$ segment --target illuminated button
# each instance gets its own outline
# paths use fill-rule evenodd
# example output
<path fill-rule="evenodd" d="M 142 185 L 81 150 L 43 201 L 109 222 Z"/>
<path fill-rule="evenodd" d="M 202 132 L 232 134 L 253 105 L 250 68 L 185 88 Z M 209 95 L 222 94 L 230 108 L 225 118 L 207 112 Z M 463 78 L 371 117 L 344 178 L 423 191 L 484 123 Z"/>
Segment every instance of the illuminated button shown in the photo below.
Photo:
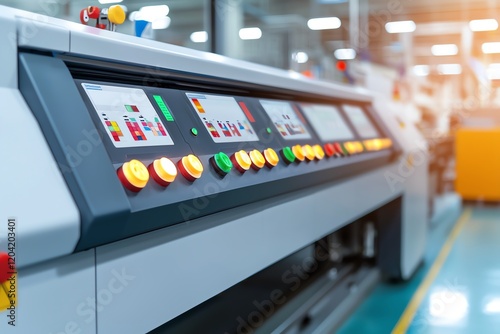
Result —
<path fill-rule="evenodd" d="M 320 145 L 314 145 L 313 148 L 315 154 L 315 158 L 319 160 L 321 160 L 325 157 L 325 153 L 323 149 Z"/>
<path fill-rule="evenodd" d="M 126 188 L 134 192 L 138 192 L 145 187 L 149 179 L 149 174 L 148 170 L 145 165 L 141 162 L 134 159 L 130 161 L 125 163 L 119 168 L 117 172 L 120 180 L 125 187 Z"/>
<path fill-rule="evenodd" d="M 305 154 L 303 149 L 302 146 L 298 145 L 296 145 L 292 147 L 292 151 L 295 156 L 297 160 L 295 161 L 300 162 L 305 160 Z"/>
<path fill-rule="evenodd" d="M 324 145 L 324 151 L 327 157 L 331 157 L 332 156 L 336 153 L 334 145 L 330 143 L 328 143 Z"/>
<path fill-rule="evenodd" d="M 289 164 L 294 162 L 296 158 L 291 148 L 287 146 L 288 147 L 283 148 L 280 152 L 283 159 L 286 164 Z"/>
<path fill-rule="evenodd" d="M 275 150 L 271 148 L 267 148 L 269 149 L 265 149 L 263 153 L 265 158 L 266 164 L 267 167 L 271 168 L 275 167 L 278 163 L 279 161 L 279 157 Z"/>
<path fill-rule="evenodd" d="M 178 163 L 178 168 L 181 173 L 187 180 L 192 182 L 201 177 L 204 169 L 202 164 L 198 157 L 191 154 L 182 158 Z"/>
<path fill-rule="evenodd" d="M 177 169 L 174 163 L 169 159 L 163 156 L 162 158 L 154 160 L 154 162 L 149 165 L 148 168 L 150 174 L 155 181 L 162 186 L 166 187 L 172 182 L 174 181 L 177 175 Z"/>
<path fill-rule="evenodd" d="M 230 172 L 233 166 L 233 165 L 230 159 L 225 153 L 221 152 L 220 152 L 216 154 L 210 159 L 210 161 L 215 170 L 219 175 L 224 176 Z"/>
<path fill-rule="evenodd" d="M 341 143 L 334 143 L 334 146 L 337 153 L 338 154 L 341 156 L 347 156 L 348 154 L 347 150 L 345 150 L 345 149 Z"/>
<path fill-rule="evenodd" d="M 345 142 L 344 145 L 345 149 L 349 152 L 348 153 L 352 155 L 356 153 L 356 147 L 354 143 L 352 142 Z"/>
<path fill-rule="evenodd" d="M 312 145 L 305 145 L 301 148 L 303 148 L 304 153 L 307 160 L 310 161 L 314 160 L 315 156 L 315 154 L 314 149 L 310 146 Z"/>
<path fill-rule="evenodd" d="M 241 151 L 236 152 L 231 156 L 231 160 L 237 170 L 243 173 L 248 170 L 251 166 L 252 162 L 248 154 L 243 150 L 239 150 Z"/>
<path fill-rule="evenodd" d="M 254 170 L 258 170 L 264 167 L 266 161 L 264 157 L 261 152 L 255 149 L 250 152 L 249 155 L 252 162 L 252 165 L 251 165 Z"/>

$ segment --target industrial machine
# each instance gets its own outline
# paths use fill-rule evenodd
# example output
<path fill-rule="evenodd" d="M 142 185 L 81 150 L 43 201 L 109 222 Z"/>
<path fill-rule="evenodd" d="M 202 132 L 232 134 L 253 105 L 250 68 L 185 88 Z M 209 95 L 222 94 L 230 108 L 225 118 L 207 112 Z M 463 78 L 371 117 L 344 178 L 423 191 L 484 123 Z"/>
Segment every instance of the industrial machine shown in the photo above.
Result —
<path fill-rule="evenodd" d="M 5 333 L 62 333 L 229 332 L 233 333 L 315 331 L 324 332 L 336 326 L 354 304 L 380 277 L 408 279 L 422 260 L 426 233 L 427 207 L 427 160 L 425 144 L 417 133 L 402 129 L 393 116 L 374 106 L 367 91 L 308 79 L 296 74 L 231 59 L 2 7 L 0 13 L 2 74 L 0 80 L 1 113 L 1 174 L 0 249 L 17 268 L 0 290 L 0 332 Z"/>

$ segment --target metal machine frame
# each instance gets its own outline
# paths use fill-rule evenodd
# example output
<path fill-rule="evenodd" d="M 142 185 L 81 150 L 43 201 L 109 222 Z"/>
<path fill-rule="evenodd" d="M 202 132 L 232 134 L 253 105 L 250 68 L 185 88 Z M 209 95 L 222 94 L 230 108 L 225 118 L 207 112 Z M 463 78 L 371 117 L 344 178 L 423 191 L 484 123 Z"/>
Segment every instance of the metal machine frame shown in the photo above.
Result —
<path fill-rule="evenodd" d="M 2 197 L 0 210 L 0 252 L 7 248 L 7 222 L 9 218 L 17 220 L 17 318 L 15 327 L 0 319 L 0 332 L 5 333 L 142 333 L 152 330 L 289 255 L 394 200 L 401 197 L 401 226 L 386 245 L 397 252 L 396 263 L 386 270 L 390 275 L 405 279 L 411 276 L 421 261 L 425 245 L 427 214 L 427 161 L 425 145 L 419 135 L 401 127 L 391 116 L 377 107 L 370 110 L 387 129 L 401 153 L 401 158 L 336 181 L 322 182 L 215 212 L 189 221 L 110 243 L 106 241 L 77 248 L 82 236 L 81 224 L 85 219 L 54 154 L 53 141 L 42 131 L 47 127 L 36 118 L 32 100 L 26 93 L 26 77 L 30 77 L 29 66 L 36 66 L 38 58 L 54 56 L 60 60 L 67 57 L 116 66 L 135 64 L 150 69 L 149 77 L 154 78 L 155 72 L 167 72 L 176 80 L 176 73 L 192 74 L 192 78 L 208 76 L 229 86 L 263 87 L 262 83 L 279 90 L 313 96 L 371 104 L 372 97 L 361 89 L 310 80 L 296 74 L 215 55 L 97 29 L 8 8 L 1 7 L 0 16 L 2 74 L 0 78 L 0 99 L 3 103 L 0 118 L 2 124 L 24 124 L 22 133 L 14 126 L 6 126 L 0 133 L 0 150 L 5 161 L 0 165 Z M 57 91 L 48 75 L 44 89 Z M 33 92 L 40 92 L 41 88 L 33 86 Z M 33 58 L 28 66 L 26 58 Z"/>

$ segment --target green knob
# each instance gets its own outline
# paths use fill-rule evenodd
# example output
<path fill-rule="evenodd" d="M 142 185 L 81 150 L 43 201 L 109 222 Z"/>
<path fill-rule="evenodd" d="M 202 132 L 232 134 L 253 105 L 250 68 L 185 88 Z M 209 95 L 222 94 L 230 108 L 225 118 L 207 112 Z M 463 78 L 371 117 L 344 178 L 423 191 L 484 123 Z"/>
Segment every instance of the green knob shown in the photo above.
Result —
<path fill-rule="evenodd" d="M 215 154 L 214 157 L 215 162 L 217 166 L 222 172 L 226 173 L 226 174 L 230 172 L 233 166 L 233 165 L 229 157 L 225 153 L 221 152 Z"/>
<path fill-rule="evenodd" d="M 286 163 L 290 163 L 294 162 L 296 158 L 291 148 L 287 146 L 288 147 L 284 147 L 281 151 L 281 154 Z"/>

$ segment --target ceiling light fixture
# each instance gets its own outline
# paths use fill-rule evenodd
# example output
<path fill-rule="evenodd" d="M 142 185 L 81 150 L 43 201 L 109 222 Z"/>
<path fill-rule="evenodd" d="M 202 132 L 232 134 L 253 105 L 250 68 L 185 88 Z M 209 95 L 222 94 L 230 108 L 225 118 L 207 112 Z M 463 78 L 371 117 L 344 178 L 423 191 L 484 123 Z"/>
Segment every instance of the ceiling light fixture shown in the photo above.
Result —
<path fill-rule="evenodd" d="M 405 33 L 412 32 L 416 30 L 416 25 L 414 21 L 408 20 L 406 21 L 398 21 L 390 22 L 386 23 L 385 28 L 388 33 Z"/>
<path fill-rule="evenodd" d="M 341 60 L 347 60 L 354 59 L 356 56 L 356 52 L 354 49 L 350 48 L 346 48 L 342 49 L 338 49 L 334 51 L 334 55 L 336 59 Z"/>
<path fill-rule="evenodd" d="M 478 20 L 472 20 L 469 22 L 469 26 L 472 31 L 477 31 L 475 32 L 482 31 L 493 31 L 498 29 L 498 23 L 496 19 L 482 19 Z"/>
<path fill-rule="evenodd" d="M 260 28 L 256 27 L 249 27 L 247 28 L 243 28 L 239 30 L 239 37 L 243 40 L 253 40 L 260 39 L 262 36 L 262 32 Z"/>
<path fill-rule="evenodd" d="M 309 20 L 308 19 L 307 26 L 312 30 L 321 30 L 336 29 L 340 27 L 341 25 L 341 20 L 337 17 L 325 17 L 321 18 L 313 18 Z"/>
<path fill-rule="evenodd" d="M 482 46 L 482 52 L 486 54 L 499 53 L 500 53 L 500 42 L 490 42 L 486 43 L 483 43 Z"/>
<path fill-rule="evenodd" d="M 197 32 L 193 32 L 190 36 L 191 41 L 195 43 L 203 43 L 207 41 L 208 39 L 208 33 L 205 31 L 195 31 Z"/>
<path fill-rule="evenodd" d="M 434 45 L 431 47 L 431 51 L 434 56 L 444 56 L 457 55 L 458 53 L 458 49 L 457 45 L 453 44 L 437 44 L 439 45 Z"/>
<path fill-rule="evenodd" d="M 104 4 L 119 3 L 120 3 L 124 0 L 99 0 L 99 3 Z"/>

